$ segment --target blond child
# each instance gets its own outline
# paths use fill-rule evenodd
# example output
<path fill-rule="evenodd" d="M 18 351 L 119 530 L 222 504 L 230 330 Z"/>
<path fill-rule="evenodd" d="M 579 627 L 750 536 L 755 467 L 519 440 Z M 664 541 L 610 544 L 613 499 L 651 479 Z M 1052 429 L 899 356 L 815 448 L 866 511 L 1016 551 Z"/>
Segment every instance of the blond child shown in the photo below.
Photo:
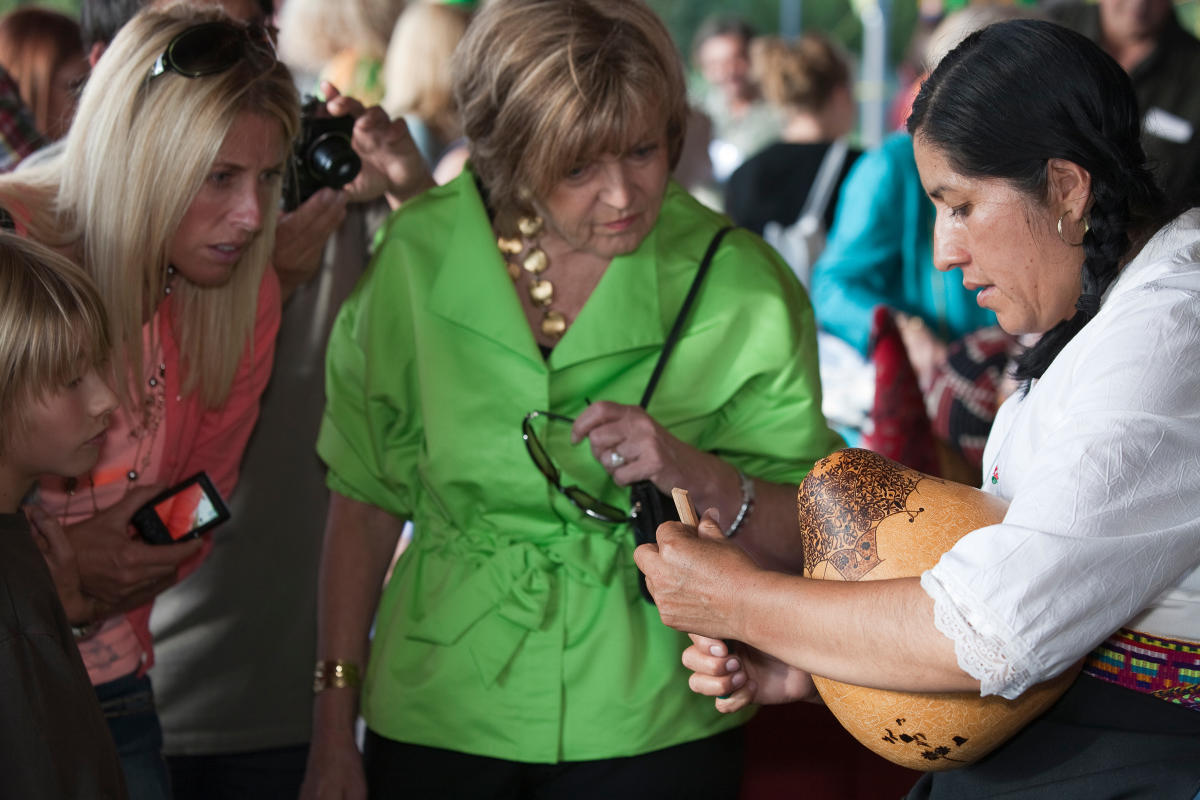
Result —
<path fill-rule="evenodd" d="M 7 233 L 0 233 L 0 768 L 6 796 L 35 799 L 73 797 L 122 798 L 127 795 L 117 755 L 74 641 L 77 630 L 68 620 L 85 621 L 94 615 L 93 601 L 82 593 L 74 554 L 58 522 L 36 508 L 27 519 L 21 512 L 21 501 L 42 474 L 70 476 L 88 471 L 96 461 L 117 399 L 108 380 L 109 341 L 107 320 L 101 301 L 85 273 L 49 249 Z"/>

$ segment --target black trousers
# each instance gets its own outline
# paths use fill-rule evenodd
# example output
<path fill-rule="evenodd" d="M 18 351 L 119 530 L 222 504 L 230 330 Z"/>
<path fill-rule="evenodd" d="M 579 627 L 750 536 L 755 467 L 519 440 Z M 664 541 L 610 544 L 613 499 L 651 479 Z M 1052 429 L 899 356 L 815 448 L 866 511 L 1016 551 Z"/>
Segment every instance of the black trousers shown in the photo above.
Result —
<path fill-rule="evenodd" d="M 908 800 L 986 800 L 990 798 L 1009 800 L 1193 800 L 1200 792 L 1200 713 L 1154 697 L 1086 676 L 1080 676 L 1054 706 L 998 749 L 974 764 L 947 772 L 925 774 L 908 796 Z"/>
<path fill-rule="evenodd" d="M 550 764 L 528 764 L 397 742 L 367 731 L 364 746 L 364 760 L 369 800 L 475 798 L 557 800 L 642 800 L 732 800 L 737 797 L 741 780 L 744 740 L 742 729 L 738 728 L 712 737 L 632 757 Z"/>
<path fill-rule="evenodd" d="M 167 761 L 171 775 L 173 800 L 294 800 L 298 797 L 305 772 L 308 749 L 307 745 L 294 746 L 240 753 L 187 756 L 168 756 Z"/>

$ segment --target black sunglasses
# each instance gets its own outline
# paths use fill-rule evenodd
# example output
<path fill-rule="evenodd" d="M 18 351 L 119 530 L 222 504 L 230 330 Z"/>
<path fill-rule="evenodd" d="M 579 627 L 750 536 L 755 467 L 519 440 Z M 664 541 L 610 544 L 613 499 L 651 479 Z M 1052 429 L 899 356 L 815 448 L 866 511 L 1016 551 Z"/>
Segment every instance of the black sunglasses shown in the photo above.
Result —
<path fill-rule="evenodd" d="M 576 486 L 564 486 L 561 481 L 561 472 L 551 459 L 533 430 L 533 420 L 539 417 L 570 424 L 575 421 L 570 417 L 546 411 L 531 411 L 524 418 L 522 425 L 522 436 L 532 460 L 539 470 L 554 487 L 577 507 L 590 517 L 604 522 L 619 523 L 629 522 L 631 518 L 627 512 L 615 506 L 603 502 Z"/>
<path fill-rule="evenodd" d="M 277 60 L 272 29 L 259 25 L 243 25 L 221 21 L 215 21 L 192 26 L 174 37 L 149 70 L 147 81 L 151 80 L 170 70 L 191 79 L 227 71 L 244 59 L 248 59 L 264 71 L 274 66 Z"/>

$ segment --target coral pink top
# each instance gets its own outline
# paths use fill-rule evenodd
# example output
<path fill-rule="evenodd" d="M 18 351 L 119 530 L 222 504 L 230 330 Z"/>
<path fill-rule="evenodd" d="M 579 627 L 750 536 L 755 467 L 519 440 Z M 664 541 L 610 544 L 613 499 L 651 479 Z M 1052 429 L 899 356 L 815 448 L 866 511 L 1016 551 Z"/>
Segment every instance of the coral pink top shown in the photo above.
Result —
<path fill-rule="evenodd" d="M 180 351 L 173 332 L 172 298 L 167 298 L 147 325 L 143 355 L 146 378 L 159 382 L 145 388 L 148 402 L 163 404 L 159 412 L 151 414 L 144 436 L 132 436 L 128 414 L 118 410 L 97 467 L 77 480 L 73 495 L 66 491 L 68 483 L 60 478 L 44 478 L 39 485 L 40 501 L 46 511 L 70 525 L 119 502 L 131 487 L 152 484 L 171 485 L 197 472 L 206 471 L 223 497 L 229 497 L 236 483 L 240 462 L 258 415 L 260 398 L 270 376 L 280 317 L 280 290 L 274 269 L 268 267 L 260 285 L 254 336 L 243 355 L 227 399 L 221 407 L 206 410 L 197 391 L 181 396 Z M 81 651 L 94 685 L 123 676 L 137 669 L 140 676 L 154 663 L 149 621 L 152 603 L 108 621 L 97 636 L 82 644 Z M 207 536 L 201 554 L 180 566 L 179 579 L 194 570 L 212 547 Z M 156 325 L 160 345 L 156 353 L 149 332 Z M 131 481 L 128 476 L 131 469 L 138 475 Z"/>

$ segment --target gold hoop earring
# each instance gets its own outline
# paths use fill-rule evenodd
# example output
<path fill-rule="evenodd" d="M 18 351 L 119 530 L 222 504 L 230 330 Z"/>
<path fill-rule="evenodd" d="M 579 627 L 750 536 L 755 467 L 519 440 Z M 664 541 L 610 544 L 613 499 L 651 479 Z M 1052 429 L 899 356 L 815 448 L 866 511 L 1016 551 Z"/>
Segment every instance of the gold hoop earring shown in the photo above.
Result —
<path fill-rule="evenodd" d="M 1069 212 L 1069 210 L 1063 212 L 1058 219 L 1057 224 L 1057 233 L 1061 241 L 1065 244 L 1072 247 L 1078 247 L 1083 245 L 1083 238 L 1077 243 L 1072 243 L 1067 240 L 1063 232 L 1063 220 Z M 1083 235 L 1085 236 L 1090 230 L 1089 224 L 1085 215 L 1081 220 L 1083 224 Z"/>

